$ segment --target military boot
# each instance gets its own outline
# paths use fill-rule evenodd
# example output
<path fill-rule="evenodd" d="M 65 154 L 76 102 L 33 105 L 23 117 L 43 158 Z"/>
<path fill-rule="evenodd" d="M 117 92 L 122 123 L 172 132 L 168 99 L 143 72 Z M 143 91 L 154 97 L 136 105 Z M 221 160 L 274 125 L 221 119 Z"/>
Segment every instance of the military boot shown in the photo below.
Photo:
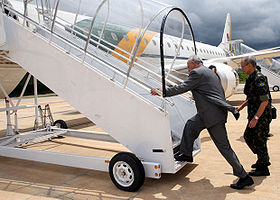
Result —
<path fill-rule="evenodd" d="M 254 176 L 270 176 L 270 174 L 269 170 L 267 166 L 257 166 L 255 170 L 251 170 L 251 172 L 249 172 L 249 175 Z"/>
<path fill-rule="evenodd" d="M 262 164 L 260 164 L 257 162 L 253 164 L 252 163 L 251 168 L 263 167 L 262 166 Z M 266 166 L 270 166 L 271 164 L 269 161 Z"/>

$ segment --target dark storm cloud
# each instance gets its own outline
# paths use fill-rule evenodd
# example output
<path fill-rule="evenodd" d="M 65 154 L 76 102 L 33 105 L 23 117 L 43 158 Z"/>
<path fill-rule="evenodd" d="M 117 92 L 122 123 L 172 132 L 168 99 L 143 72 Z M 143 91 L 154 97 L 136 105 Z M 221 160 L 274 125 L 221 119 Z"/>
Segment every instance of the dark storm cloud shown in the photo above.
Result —
<path fill-rule="evenodd" d="M 232 28 L 232 39 L 243 39 L 245 44 L 256 49 L 262 49 L 276 46 L 280 46 L 280 1 L 264 0 L 234 0 L 236 1 L 228 0 L 201 0 L 197 1 L 193 0 L 159 0 L 162 2 L 175 5 L 182 8 L 187 14 L 190 19 L 196 36 L 196 40 L 214 45 L 218 45 L 220 43 L 222 36 L 227 12 L 231 14 Z"/>

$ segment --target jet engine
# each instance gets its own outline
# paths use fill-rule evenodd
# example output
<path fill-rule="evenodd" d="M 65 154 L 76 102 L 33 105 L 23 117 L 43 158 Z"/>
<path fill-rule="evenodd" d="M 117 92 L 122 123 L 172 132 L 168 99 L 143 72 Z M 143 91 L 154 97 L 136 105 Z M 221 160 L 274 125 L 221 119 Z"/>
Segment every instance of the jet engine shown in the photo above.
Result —
<path fill-rule="evenodd" d="M 221 63 L 217 63 L 209 62 L 205 61 L 204 64 L 206 67 L 210 67 L 208 66 L 213 65 L 215 66 L 217 70 L 216 72 L 219 77 L 225 93 L 225 97 L 227 98 L 234 94 L 234 93 L 237 89 L 237 87 L 239 83 L 239 77 L 237 73 L 233 68 L 228 65 Z M 173 67 L 173 68 L 170 72 L 170 76 L 167 78 L 177 84 L 180 84 L 180 82 L 174 78 L 173 79 L 174 76 L 182 80 L 185 80 L 188 76 L 188 72 L 187 65 L 185 64 L 181 64 Z M 166 69 L 167 73 L 170 69 Z"/>
<path fill-rule="evenodd" d="M 237 89 L 237 87 L 239 83 L 239 77 L 237 73 L 233 68 L 228 65 L 221 63 L 210 63 L 204 65 L 208 67 L 211 65 L 213 65 L 215 66 L 217 70 L 216 72 L 220 79 L 225 93 L 225 97 L 227 98 L 234 94 L 234 93 Z"/>

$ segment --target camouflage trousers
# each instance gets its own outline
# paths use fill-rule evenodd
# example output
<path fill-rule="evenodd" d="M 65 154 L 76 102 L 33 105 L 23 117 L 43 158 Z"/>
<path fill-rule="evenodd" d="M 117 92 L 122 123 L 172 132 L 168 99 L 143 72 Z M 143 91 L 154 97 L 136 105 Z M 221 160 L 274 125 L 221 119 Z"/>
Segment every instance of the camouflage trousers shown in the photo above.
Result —
<path fill-rule="evenodd" d="M 266 120 L 259 120 L 259 121 L 255 127 L 253 128 L 248 128 L 249 122 L 246 129 L 244 133 L 244 138 L 247 144 L 254 154 L 257 154 L 258 159 L 257 162 L 260 166 L 268 166 L 270 165 L 268 152 L 267 145 L 267 137 L 266 137 L 269 132 L 269 124 L 271 123 Z"/>

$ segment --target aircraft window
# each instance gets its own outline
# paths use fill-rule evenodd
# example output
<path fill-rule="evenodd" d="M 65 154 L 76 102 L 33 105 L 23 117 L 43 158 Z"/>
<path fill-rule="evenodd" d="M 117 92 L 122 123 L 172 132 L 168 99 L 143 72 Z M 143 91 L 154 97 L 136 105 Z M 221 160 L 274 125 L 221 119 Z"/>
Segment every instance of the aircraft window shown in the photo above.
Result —
<path fill-rule="evenodd" d="M 189 51 L 189 47 L 187 46 L 186 46 L 188 51 Z"/>
<path fill-rule="evenodd" d="M 156 46 L 156 42 L 157 41 L 153 40 L 152 41 L 154 45 L 155 46 Z"/>
<path fill-rule="evenodd" d="M 175 48 L 178 49 L 178 45 L 176 44 L 174 44 Z"/>
<path fill-rule="evenodd" d="M 117 41 L 118 39 L 117 35 L 115 33 L 111 32 L 111 35 L 114 40 Z"/>
<path fill-rule="evenodd" d="M 99 29 L 98 31 L 98 35 L 100 38 L 101 34 L 101 31 Z M 102 36 L 103 40 L 104 38 L 104 33 Z"/>
<path fill-rule="evenodd" d="M 148 44 L 148 42 L 146 38 L 144 38 L 144 42 L 145 42 L 147 46 Z"/>
<path fill-rule="evenodd" d="M 191 47 L 192 51 L 194 51 L 194 49 L 195 48 Z"/>
<path fill-rule="evenodd" d="M 205 48 L 204 50 L 203 50 L 205 54 L 206 52 Z"/>
<path fill-rule="evenodd" d="M 102 35 L 101 34 L 101 31 L 99 29 L 98 31 L 98 36 Z"/>
<path fill-rule="evenodd" d="M 128 43 L 129 39 L 127 36 L 127 35 L 122 36 L 124 37 L 125 41 L 127 41 Z"/>
<path fill-rule="evenodd" d="M 200 52 L 203 53 L 203 52 L 200 48 Z"/>
<path fill-rule="evenodd" d="M 181 45 L 182 50 L 184 50 L 184 47 Z"/>
<path fill-rule="evenodd" d="M 171 46 L 169 42 L 167 42 L 168 47 L 170 48 Z"/>

